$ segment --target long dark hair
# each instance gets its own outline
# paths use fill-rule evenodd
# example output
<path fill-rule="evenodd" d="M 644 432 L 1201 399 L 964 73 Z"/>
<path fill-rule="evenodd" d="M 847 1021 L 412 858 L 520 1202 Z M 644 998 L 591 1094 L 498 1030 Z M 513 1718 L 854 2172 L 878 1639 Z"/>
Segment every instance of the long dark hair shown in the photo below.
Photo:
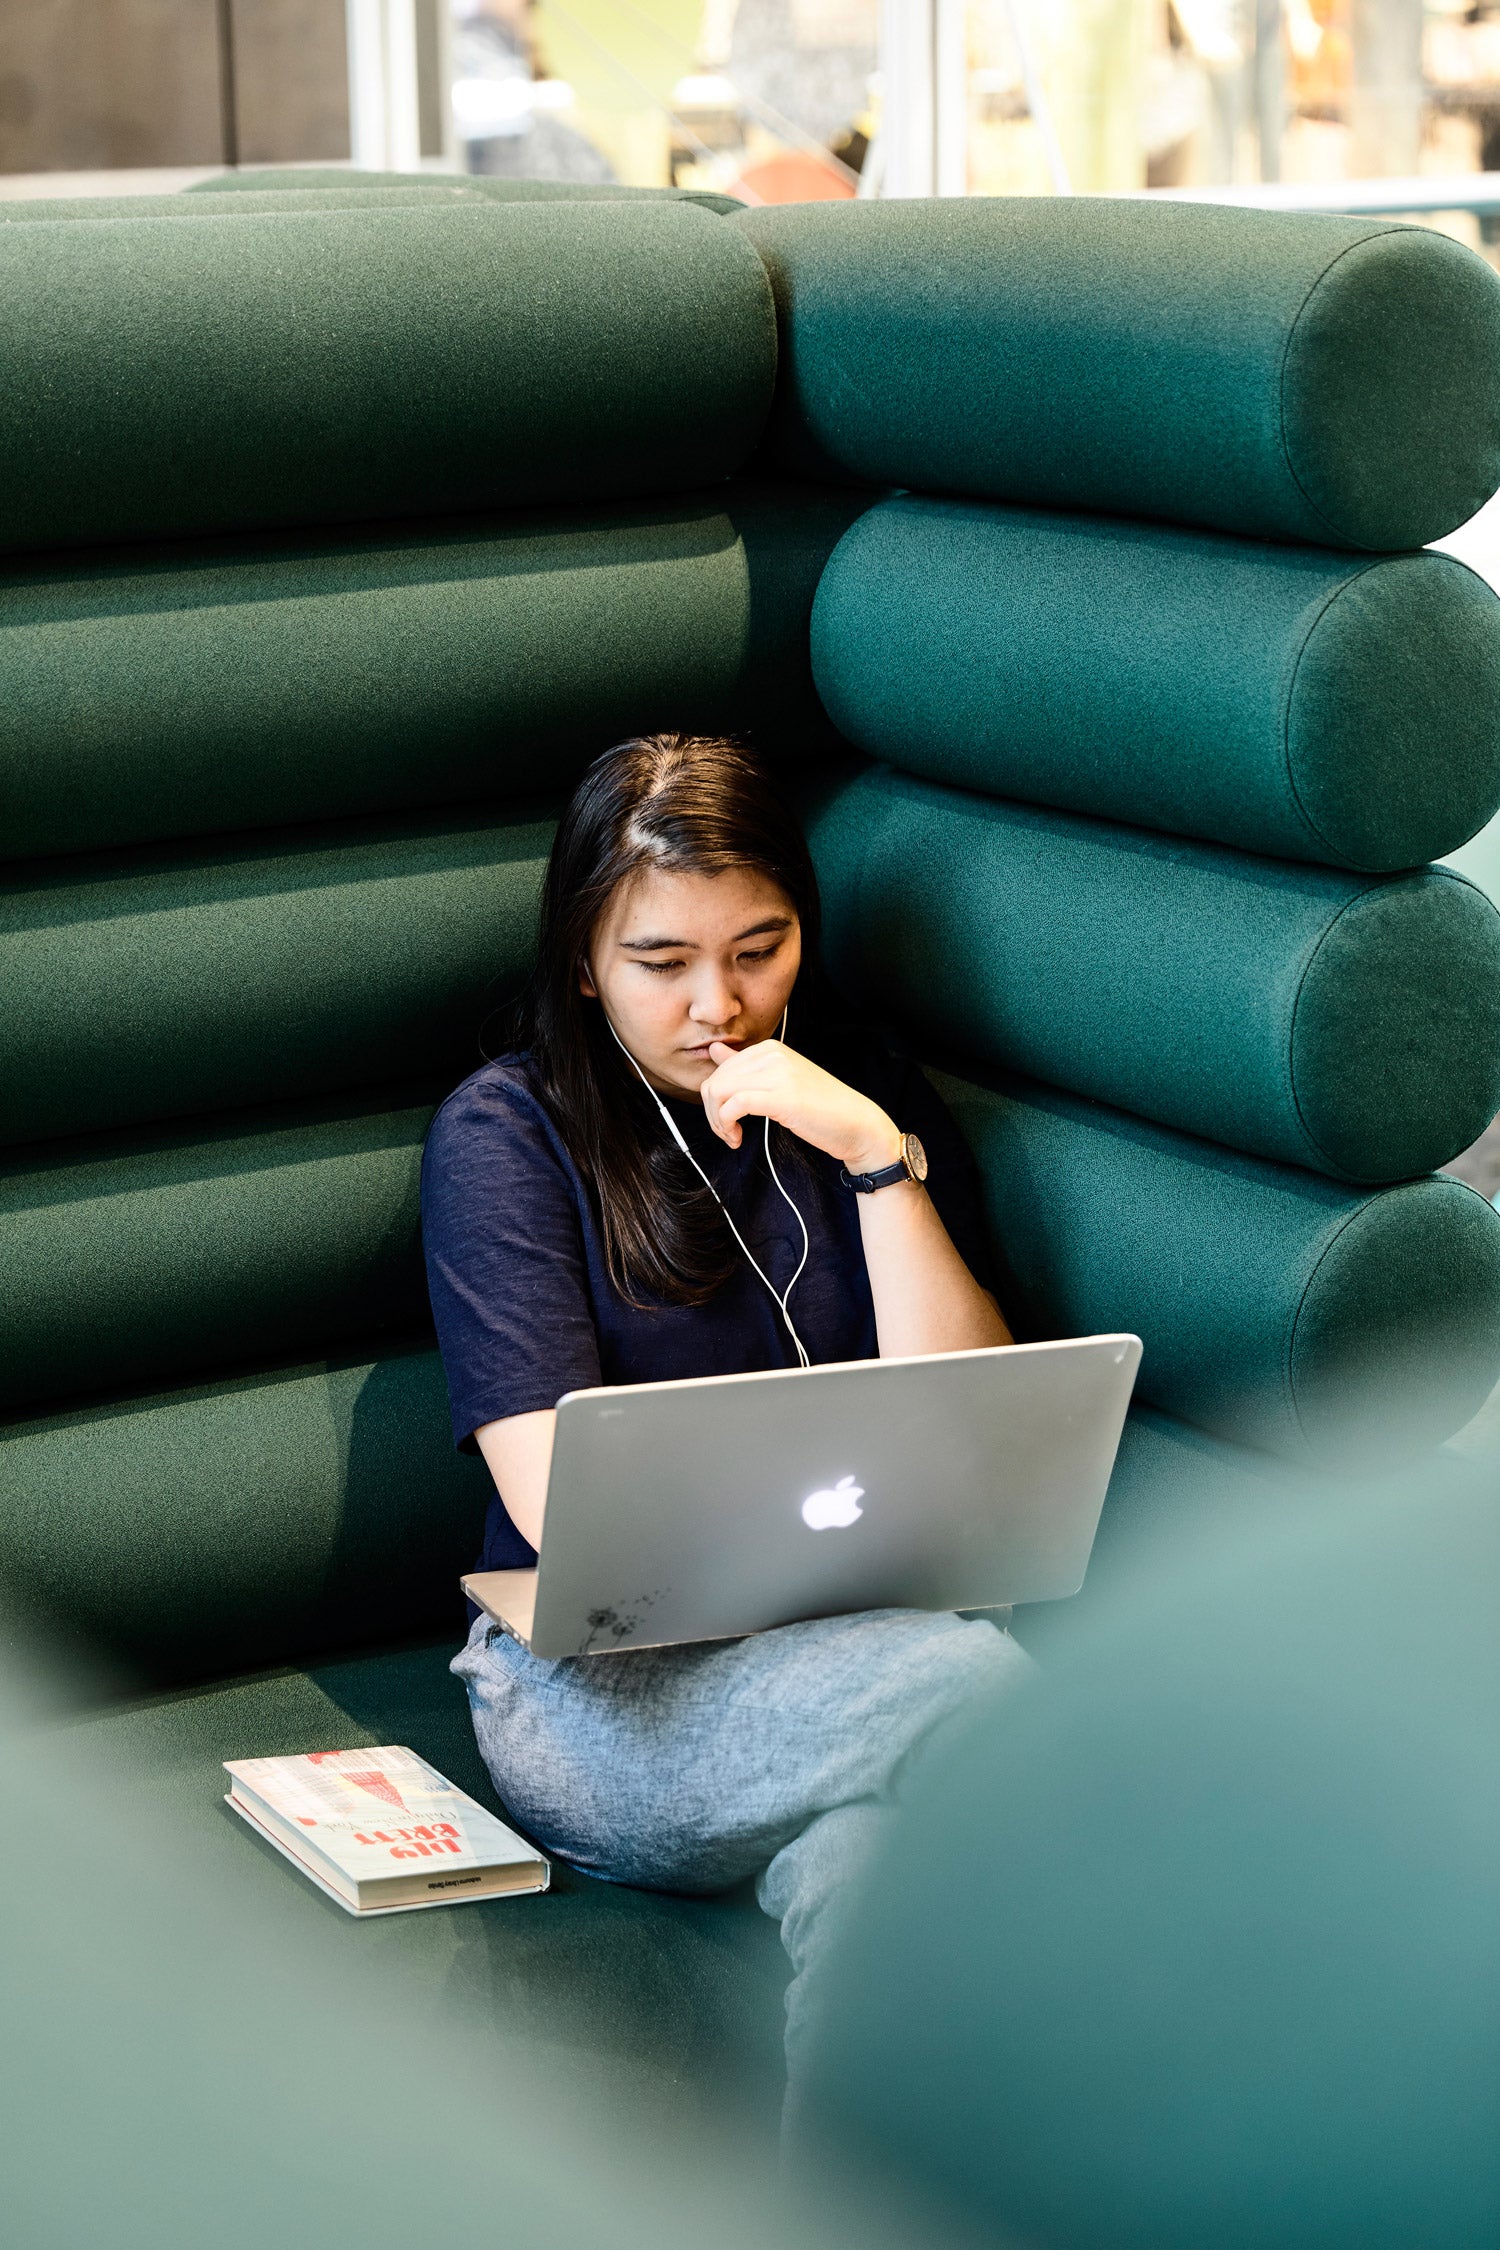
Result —
<path fill-rule="evenodd" d="M 817 882 L 801 829 L 768 774 L 743 746 L 727 738 L 663 734 L 626 740 L 603 753 L 587 769 L 565 811 L 554 841 L 543 887 L 536 968 L 517 1013 L 517 1037 L 532 1052 L 540 1093 L 597 1206 L 611 1279 L 626 1297 L 695 1306 L 708 1300 L 733 1271 L 737 1253 L 718 1207 L 662 1127 L 657 1112 L 608 1029 L 601 1003 L 585 998 L 579 981 L 593 931 L 619 885 L 643 869 L 715 875 L 736 866 L 756 870 L 782 888 L 800 917 L 804 965 L 816 959 L 820 920 Z"/>

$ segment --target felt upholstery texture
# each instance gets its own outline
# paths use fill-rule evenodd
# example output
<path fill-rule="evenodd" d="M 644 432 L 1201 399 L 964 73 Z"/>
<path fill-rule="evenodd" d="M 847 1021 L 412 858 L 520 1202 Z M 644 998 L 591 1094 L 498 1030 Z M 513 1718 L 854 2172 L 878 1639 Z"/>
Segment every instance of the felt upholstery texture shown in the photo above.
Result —
<path fill-rule="evenodd" d="M 157 1831 L 182 1823 L 201 1853 L 200 1879 L 213 1898 L 232 1900 L 236 1926 L 263 1924 L 291 1949 L 306 1941 L 345 1985 L 386 1994 L 394 2019 L 449 2032 L 470 2079 L 504 2100 L 485 2072 L 507 2058 L 543 2058 L 576 2098 L 630 2103 L 635 2129 L 691 2129 L 732 2111 L 735 2125 L 772 2155 L 780 2100 L 781 2005 L 788 1966 L 775 1928 L 745 1889 L 714 1898 L 672 1897 L 594 1881 L 555 1862 L 550 1891 L 535 1899 L 474 1901 L 458 1912 L 404 1914 L 356 1924 L 225 1810 L 222 1759 L 393 1743 L 408 1744 L 486 1806 L 500 1809 L 474 1743 L 465 1694 L 446 1666 L 462 1635 L 457 1620 L 445 1640 L 251 1676 L 76 1718 L 53 1740 L 58 1749 L 107 1762 Z"/>
<path fill-rule="evenodd" d="M 1434 1168 L 1474 1141 L 1500 1107 L 1500 913 L 1465 879 L 1440 868 L 1375 879 L 1282 862 L 957 792 L 872 767 L 811 796 L 808 830 L 824 893 L 828 963 L 841 983 L 896 1014 L 921 1038 L 1242 1150 L 1358 1181 L 1392 1180 Z"/>
<path fill-rule="evenodd" d="M 1438 1176 L 1364 1194 L 1297 1169 L 1266 1164 L 1019 1080 L 985 1085 L 933 1073 L 981 1163 L 991 1230 L 1007 1270 L 1000 1298 L 1022 1338 L 1133 1330 L 1145 1343 L 1137 1397 L 1221 1437 L 1320 1465 L 1395 1460 L 1448 1437 L 1476 1412 L 1500 1374 L 1500 1212 L 1456 1179 Z"/>
<path fill-rule="evenodd" d="M 19 198 L 0 200 L 0 223 L 8 224 L 237 215 L 244 216 L 346 209 L 442 208 L 457 204 L 481 204 L 495 199 L 484 196 L 477 182 L 439 178 L 393 185 L 363 184 L 360 175 L 346 174 L 322 191 L 309 187 L 260 188 L 234 193 L 183 191 L 150 195 Z"/>
<path fill-rule="evenodd" d="M 0 503 L 0 546 L 39 546 L 628 496 L 708 485 L 733 473 L 756 443 L 772 395 L 776 342 L 767 278 L 751 247 L 708 214 L 673 205 L 485 206 L 0 227 L 0 444 L 9 470 Z"/>
<path fill-rule="evenodd" d="M 819 585 L 812 623 L 813 669 L 824 704 L 845 736 L 864 750 L 923 777 L 1293 858 L 1380 872 L 1417 865 L 1457 849 L 1500 807 L 1500 599 L 1472 570 L 1434 552 L 1373 560 L 1102 519 L 903 496 L 874 505 L 846 531 Z"/>
<path fill-rule="evenodd" d="M 317 1363 L 66 1411 L 0 1428 L 0 1475 L 8 1500 L 0 1519 L 0 1581 L 32 1616 L 59 1619 L 144 1677 L 164 1682 L 223 1673 L 312 1651 L 438 1631 L 465 1632 L 458 1576 L 474 1564 L 491 1484 L 482 1463 L 452 1448 L 441 1362 L 426 1340 L 413 1349 L 323 1357 Z"/>
<path fill-rule="evenodd" d="M 736 198 L 700 190 L 643 187 L 614 183 L 586 183 L 471 175 L 460 178 L 423 172 L 332 170 L 320 167 L 266 167 L 217 175 L 181 191 L 196 198 L 231 193 L 255 196 L 268 192 L 312 192 L 337 198 L 354 189 L 434 189 L 495 202 L 688 202 L 726 213 L 745 208 Z"/>
<path fill-rule="evenodd" d="M 1254 535 L 1376 550 L 1416 547 L 1464 522 L 1500 483 L 1500 279 L 1472 253 L 1426 230 L 1367 220 L 1118 199 L 1009 197 L 804 205 L 746 211 L 729 221 L 764 257 L 776 295 L 783 356 L 770 455 L 786 467 L 938 492 L 1170 520 Z"/>
<path fill-rule="evenodd" d="M 794 756 L 831 733 L 810 680 L 808 613 L 825 559 L 862 502 L 846 492 L 744 483 L 645 506 L 538 512 L 294 540 L 281 535 L 0 563 L 0 857 L 18 857 L 562 787 L 610 740 L 666 726 L 747 731 L 769 756 Z"/>
<path fill-rule="evenodd" d="M 0 1034 L 7 1060 L 0 1086 L 0 1141 L 31 1141 L 407 1078 L 455 1081 L 482 1059 L 476 1038 L 487 1015 L 516 992 L 533 956 L 536 905 L 552 827 L 520 816 L 505 826 L 472 814 L 466 819 L 285 831 L 157 861 L 123 856 L 45 862 L 21 875 L 0 906 Z"/>
<path fill-rule="evenodd" d="M 354 1338 L 425 1329 L 428 1311 L 419 1235 L 418 1168 L 432 1105 L 406 1089 L 344 1103 L 240 1114 L 231 1120 L 121 1136 L 90 1136 L 22 1154 L 0 1171 L 0 1417 L 34 1409 L 47 1401 L 183 1380 L 196 1372 L 340 1348 Z"/>

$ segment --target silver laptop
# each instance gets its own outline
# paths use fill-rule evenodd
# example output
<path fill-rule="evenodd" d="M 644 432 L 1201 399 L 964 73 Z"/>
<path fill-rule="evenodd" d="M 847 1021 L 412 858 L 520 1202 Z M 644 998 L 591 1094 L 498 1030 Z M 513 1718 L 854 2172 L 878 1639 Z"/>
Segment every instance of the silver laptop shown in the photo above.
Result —
<path fill-rule="evenodd" d="M 740 1636 L 800 1619 L 885 1607 L 968 1610 L 1063 1598 L 1082 1584 L 1140 1358 L 1140 1339 L 1122 1334 L 942 1354 L 580 1391 L 559 1402 L 539 1567 L 468 1575 L 461 1583 L 471 1599 L 539 1657 L 583 1655 Z"/>

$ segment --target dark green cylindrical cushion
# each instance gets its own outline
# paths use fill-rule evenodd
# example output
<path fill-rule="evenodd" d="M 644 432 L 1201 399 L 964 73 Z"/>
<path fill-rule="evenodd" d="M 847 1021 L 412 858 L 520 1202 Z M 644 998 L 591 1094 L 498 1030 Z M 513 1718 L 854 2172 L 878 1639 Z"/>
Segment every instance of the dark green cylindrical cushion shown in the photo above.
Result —
<path fill-rule="evenodd" d="M 1500 1373 L 1500 1212 L 1457 1180 L 1438 1176 L 1361 1194 L 1298 1170 L 1259 1162 L 1021 1082 L 990 1088 L 934 1074 L 981 1164 L 991 1230 L 1010 1276 L 1001 1300 L 1025 1337 L 1135 1331 L 1144 1341 L 1138 1397 L 1223 1437 L 1329 1466 L 1417 1451 L 1451 1435 L 1476 1413 Z"/>
<path fill-rule="evenodd" d="M 321 1364 L 11 1425 L 0 1432 L 0 1584 L 35 1614 L 58 1619 L 159 1681 L 227 1673 L 356 1640 L 368 1642 L 463 1626 L 457 1576 L 473 1562 L 491 1484 L 482 1464 L 453 1452 L 442 1368 L 435 1349 Z"/>
<path fill-rule="evenodd" d="M 823 703 L 850 741 L 908 771 L 995 794 L 1102 815 L 1287 857 L 1386 872 L 1443 856 L 1475 834 L 1500 804 L 1500 599 L 1464 565 L 1432 553 L 1368 560 L 1119 522 L 904 496 L 877 503 L 846 532 L 821 581 L 813 614 L 813 664 Z"/>
<path fill-rule="evenodd" d="M 1500 1108 L 1500 913 L 1465 879 L 1440 868 L 1381 879 L 1343 875 L 953 792 L 875 768 L 831 788 L 810 804 L 809 834 L 824 890 L 829 962 L 836 975 L 933 1041 L 1246 1151 L 1366 1182 L 1431 1170 L 1471 1143 Z"/>
<path fill-rule="evenodd" d="M 708 485 L 733 473 L 754 445 L 772 395 L 776 341 L 766 275 L 750 247 L 711 215 L 672 205 L 482 206 L 0 227 L 0 545 L 31 546 L 616 497 Z"/>
<path fill-rule="evenodd" d="M 533 958 L 537 897 L 553 829 L 547 820 L 451 823 L 285 832 L 202 856 L 145 863 L 106 859 L 50 862 L 0 903 L 0 1141 L 31 1141 L 413 1077 L 455 1080 L 482 1060 L 477 1038 L 487 1014 L 516 991 Z"/>
<path fill-rule="evenodd" d="M 689 202 L 727 213 L 746 207 L 736 198 L 700 190 L 642 187 L 613 182 L 587 183 L 474 175 L 456 176 L 421 172 L 333 170 L 322 167 L 268 167 L 213 176 L 181 192 L 197 197 L 229 193 L 257 195 L 267 192 L 314 192 L 327 197 L 343 196 L 353 189 L 417 189 L 446 192 L 498 202 Z"/>
<path fill-rule="evenodd" d="M 405 182 L 397 185 L 363 184 L 358 175 L 344 175 L 326 189 L 298 186 L 266 189 L 258 184 L 247 192 L 230 193 L 187 191 L 149 195 L 9 199 L 0 201 L 0 223 L 12 224 L 229 215 L 245 216 L 346 209 L 442 208 L 456 204 L 480 204 L 491 201 L 474 182 L 442 179 Z M 211 182 L 215 191 L 229 183 Z"/>
<path fill-rule="evenodd" d="M 775 288 L 783 353 L 772 449 L 784 464 L 924 490 L 1152 517 L 1265 536 L 1374 549 L 1415 548 L 1462 523 L 1500 484 L 1500 281 L 1476 255 L 1432 232 L 1387 222 L 1119 199 L 1009 198 L 796 206 L 748 211 L 730 221 L 760 249 Z"/>
<path fill-rule="evenodd" d="M 0 567 L 0 856 L 14 857 L 562 787 L 610 740 L 663 727 L 747 729 L 768 755 L 791 754 L 828 730 L 810 676 L 806 630 L 819 570 L 860 503 L 846 493 L 757 483 L 650 506 L 534 514 L 360 536 L 119 552 Z"/>
<path fill-rule="evenodd" d="M 336 1348 L 352 1339 L 421 1330 L 429 1317 L 419 1238 L 418 1167 L 432 1106 L 413 1103 L 409 1088 L 403 1107 L 364 1096 L 357 1104 L 259 1113 L 152 1135 L 95 1136 L 13 1158 L 0 1172 L 0 1416 L 16 1415 L 60 1398 L 107 1394 L 212 1370 Z"/>

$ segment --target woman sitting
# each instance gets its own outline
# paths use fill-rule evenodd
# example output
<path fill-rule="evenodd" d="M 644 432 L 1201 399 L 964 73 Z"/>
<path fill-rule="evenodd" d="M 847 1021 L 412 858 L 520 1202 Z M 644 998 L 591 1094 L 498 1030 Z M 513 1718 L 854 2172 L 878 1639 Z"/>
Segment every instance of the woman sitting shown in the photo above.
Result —
<path fill-rule="evenodd" d="M 1006 1344 L 1009 1332 L 989 1289 L 977 1181 L 959 1134 L 923 1074 L 846 1019 L 819 986 L 817 885 L 802 833 L 764 772 L 744 750 L 724 740 L 662 736 L 621 743 L 592 764 L 562 818 L 545 879 L 538 960 L 516 1049 L 475 1072 L 438 1111 L 423 1160 L 423 1218 L 430 1287 L 458 1443 L 480 1449 L 496 1483 L 480 1569 L 524 1567 L 541 1545 L 556 1401 L 576 1389 Z M 467 1683 L 479 1746 L 507 1812 L 547 1851 L 594 1876 L 660 1890 L 712 1892 L 754 1875 L 797 1971 L 788 1996 L 788 2061 L 805 2032 L 811 1965 L 832 1931 L 831 1905 L 878 1831 L 896 1771 L 920 1737 L 974 1691 L 1028 1668 L 1008 1632 L 951 1614 L 887 1610 L 800 1622 L 738 1640 L 566 1659 L 540 1659 L 482 1616 L 453 1667 Z"/>

